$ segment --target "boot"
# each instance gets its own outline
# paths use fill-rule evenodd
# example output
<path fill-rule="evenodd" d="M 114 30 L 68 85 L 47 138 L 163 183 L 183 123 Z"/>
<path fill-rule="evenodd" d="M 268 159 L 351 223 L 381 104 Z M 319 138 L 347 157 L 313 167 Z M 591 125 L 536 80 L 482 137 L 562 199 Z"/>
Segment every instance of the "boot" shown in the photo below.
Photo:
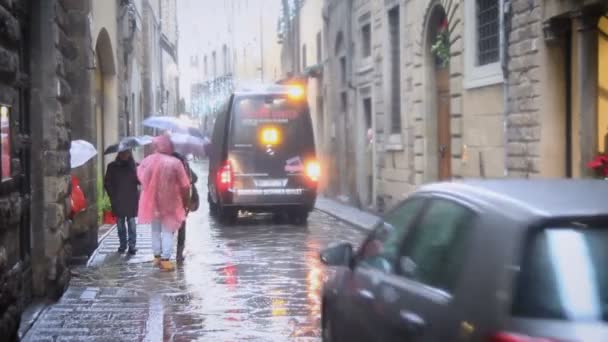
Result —
<path fill-rule="evenodd" d="M 161 261 L 161 257 L 159 256 L 154 256 L 153 266 L 154 265 L 156 267 L 160 267 Z"/>
<path fill-rule="evenodd" d="M 172 271 L 176 268 L 175 267 L 174 263 L 169 260 L 161 259 L 160 263 L 160 267 L 162 271 Z"/>

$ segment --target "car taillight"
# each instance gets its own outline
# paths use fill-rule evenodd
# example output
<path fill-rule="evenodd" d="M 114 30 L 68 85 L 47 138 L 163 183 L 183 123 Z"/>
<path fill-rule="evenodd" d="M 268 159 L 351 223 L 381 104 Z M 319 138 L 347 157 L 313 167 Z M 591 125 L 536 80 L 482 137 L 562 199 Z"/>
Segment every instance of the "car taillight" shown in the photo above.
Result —
<path fill-rule="evenodd" d="M 319 180 L 321 173 L 321 169 L 320 165 L 318 161 L 309 161 L 306 165 L 306 169 L 305 169 L 307 177 L 311 180 L 315 182 Z"/>
<path fill-rule="evenodd" d="M 234 179 L 232 167 L 230 163 L 226 162 L 219 170 L 217 176 L 217 185 L 220 191 L 225 191 L 232 187 Z"/>
<path fill-rule="evenodd" d="M 565 341 L 551 338 L 535 337 L 524 335 L 518 334 L 505 332 L 501 332 L 491 336 L 486 342 L 567 342 Z"/>

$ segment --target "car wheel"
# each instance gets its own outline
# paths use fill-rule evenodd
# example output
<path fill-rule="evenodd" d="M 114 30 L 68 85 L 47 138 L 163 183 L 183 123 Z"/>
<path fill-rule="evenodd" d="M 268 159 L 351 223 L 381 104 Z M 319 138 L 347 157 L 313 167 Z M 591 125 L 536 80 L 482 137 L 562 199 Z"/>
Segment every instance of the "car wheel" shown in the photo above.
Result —
<path fill-rule="evenodd" d="M 238 211 L 233 208 L 226 207 L 222 206 L 219 206 L 219 217 L 222 222 L 223 223 L 228 224 L 234 224 L 238 216 Z"/>

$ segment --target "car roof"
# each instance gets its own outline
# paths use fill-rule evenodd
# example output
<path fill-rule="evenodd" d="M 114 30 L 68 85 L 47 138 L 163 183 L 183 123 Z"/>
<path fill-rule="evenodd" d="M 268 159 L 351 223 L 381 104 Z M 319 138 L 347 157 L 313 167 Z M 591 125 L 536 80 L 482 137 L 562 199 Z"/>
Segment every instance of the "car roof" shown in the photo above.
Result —
<path fill-rule="evenodd" d="M 503 179 L 489 180 L 467 179 L 459 181 L 429 184 L 420 188 L 419 192 L 439 192 L 470 201 L 480 206 L 491 207 L 509 216 L 513 216 L 523 220 L 529 220 L 547 218 L 574 217 L 608 216 L 608 181 L 584 179 Z"/>
<path fill-rule="evenodd" d="M 253 84 L 242 85 L 238 86 L 234 92 L 234 96 L 253 95 L 288 95 L 289 91 L 291 87 L 287 85 L 275 84 L 251 83 Z"/>

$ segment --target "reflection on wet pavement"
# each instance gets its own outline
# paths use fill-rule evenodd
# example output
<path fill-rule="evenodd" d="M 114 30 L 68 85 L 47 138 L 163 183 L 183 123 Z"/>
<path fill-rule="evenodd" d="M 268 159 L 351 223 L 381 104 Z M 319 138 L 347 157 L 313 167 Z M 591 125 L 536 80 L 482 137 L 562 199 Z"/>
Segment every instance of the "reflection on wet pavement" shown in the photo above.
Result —
<path fill-rule="evenodd" d="M 104 247 L 95 259 L 103 261 L 92 267 L 79 269 L 64 297 L 46 312 L 26 337 L 28 341 L 107 340 L 115 341 L 124 340 L 179 341 L 203 340 L 208 341 L 320 341 L 320 294 L 327 271 L 318 258 L 318 251 L 332 242 L 341 241 L 361 242 L 362 233 L 320 212 L 312 213 L 307 227 L 273 224 L 269 216 L 250 216 L 242 218 L 235 226 L 222 226 L 209 217 L 205 201 L 198 212 L 190 214 L 187 227 L 186 259 L 176 272 L 163 273 L 152 266 L 148 248 L 144 246 L 136 258 L 128 260 L 113 253 L 113 246 Z M 149 233 L 143 225 L 139 230 L 142 247 L 149 243 Z M 200 194 L 206 193 L 203 184 L 199 184 Z"/>

